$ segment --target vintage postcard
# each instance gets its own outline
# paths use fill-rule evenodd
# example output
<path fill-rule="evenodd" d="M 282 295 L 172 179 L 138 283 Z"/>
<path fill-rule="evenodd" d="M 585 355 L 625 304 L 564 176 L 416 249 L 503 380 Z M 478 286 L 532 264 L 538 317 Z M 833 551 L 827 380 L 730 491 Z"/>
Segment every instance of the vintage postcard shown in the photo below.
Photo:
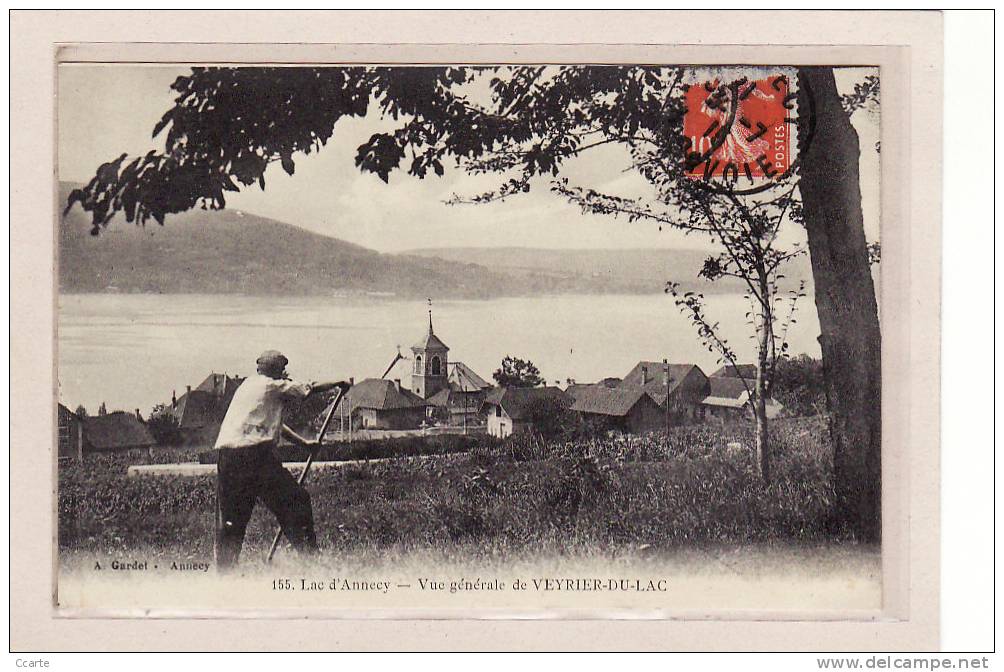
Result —
<path fill-rule="evenodd" d="M 59 68 L 59 553 L 60 608 L 437 608 L 848 611 L 880 608 L 881 375 L 879 324 L 881 75 L 878 67 L 528 65 L 524 66 L 162 66 L 60 64 Z"/>
<path fill-rule="evenodd" d="M 906 137 L 905 81 L 897 50 L 744 51 L 735 60 L 699 50 L 606 58 L 441 50 L 436 58 L 383 57 L 372 47 L 329 59 L 98 58 L 81 46 L 58 52 L 55 68 L 55 157 L 53 468 L 53 613 L 57 618 L 306 616 L 321 619 L 530 619 L 872 621 L 908 613 L 908 536 L 903 404 L 889 404 L 906 352 L 890 352 L 885 338 L 904 338 L 903 205 Z"/>

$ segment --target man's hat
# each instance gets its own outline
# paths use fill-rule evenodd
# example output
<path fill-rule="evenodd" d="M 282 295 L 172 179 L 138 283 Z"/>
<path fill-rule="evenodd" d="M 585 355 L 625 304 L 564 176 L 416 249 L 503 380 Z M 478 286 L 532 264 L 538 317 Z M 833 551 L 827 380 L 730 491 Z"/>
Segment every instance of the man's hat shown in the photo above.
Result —
<path fill-rule="evenodd" d="M 288 363 L 288 359 L 280 352 L 276 350 L 265 350 L 258 358 L 256 362 L 259 367 L 282 371 Z"/>

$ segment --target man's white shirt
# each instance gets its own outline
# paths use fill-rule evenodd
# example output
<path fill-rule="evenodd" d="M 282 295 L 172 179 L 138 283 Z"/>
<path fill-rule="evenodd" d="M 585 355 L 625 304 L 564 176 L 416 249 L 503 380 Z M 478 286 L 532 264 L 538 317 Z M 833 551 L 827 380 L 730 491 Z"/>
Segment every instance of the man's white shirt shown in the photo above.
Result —
<path fill-rule="evenodd" d="M 311 384 L 271 378 L 257 373 L 249 377 L 241 384 L 235 393 L 220 429 L 215 448 L 220 449 L 245 447 L 279 439 L 283 420 L 284 405 L 286 401 L 303 399 L 309 394 L 312 388 Z"/>

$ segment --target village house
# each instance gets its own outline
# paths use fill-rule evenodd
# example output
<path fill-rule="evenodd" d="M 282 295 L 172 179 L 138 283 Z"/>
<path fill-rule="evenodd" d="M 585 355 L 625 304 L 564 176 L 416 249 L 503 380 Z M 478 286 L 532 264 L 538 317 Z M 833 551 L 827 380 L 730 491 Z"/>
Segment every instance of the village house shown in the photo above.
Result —
<path fill-rule="evenodd" d="M 701 403 L 708 394 L 709 387 L 708 378 L 698 366 L 693 364 L 680 364 L 652 361 L 640 361 L 622 380 L 617 389 L 643 389 L 664 408 L 667 399 L 670 406 L 670 424 L 675 425 L 692 423 L 700 420 L 702 416 Z"/>
<path fill-rule="evenodd" d="M 753 367 L 753 377 L 744 379 L 738 377 L 714 376 L 709 379 L 709 393 L 702 402 L 703 410 L 702 417 L 716 420 L 720 422 L 730 422 L 743 421 L 751 419 L 750 408 L 750 400 L 757 368 Z M 769 397 L 766 401 L 766 412 L 769 419 L 778 416 L 783 409 L 783 405 Z"/>
<path fill-rule="evenodd" d="M 646 389 L 641 387 L 627 388 L 609 388 L 598 384 L 572 386 L 566 391 L 574 400 L 569 410 L 577 413 L 587 422 L 595 423 L 599 428 L 619 430 L 628 433 L 639 434 L 666 429 L 666 416 L 664 407 L 659 404 Z"/>
<path fill-rule="evenodd" d="M 582 389 L 586 389 L 596 387 L 601 387 L 609 389 L 617 389 L 620 385 L 623 379 L 614 377 L 607 377 L 595 383 L 577 383 L 571 379 L 565 390 L 566 394 L 575 399 L 575 392 Z"/>
<path fill-rule="evenodd" d="M 169 411 L 175 417 L 185 444 L 192 445 L 212 445 L 215 441 L 222 423 L 234 394 L 245 378 L 212 372 L 196 387 L 187 386 L 185 393 L 177 398 L 173 392 Z"/>
<path fill-rule="evenodd" d="M 757 373 L 757 366 L 754 364 L 743 364 L 733 365 L 729 364 L 721 367 L 711 374 L 710 378 L 744 378 L 749 381 L 755 380 Z"/>
<path fill-rule="evenodd" d="M 370 378 L 363 380 L 349 388 L 339 406 L 332 426 L 346 430 L 371 429 L 404 430 L 420 428 L 425 420 L 429 403 L 402 386 L 400 380 L 390 380 Z"/>
<path fill-rule="evenodd" d="M 436 418 L 453 426 L 484 425 L 484 416 L 480 413 L 487 393 L 493 386 L 482 378 L 463 362 L 452 362 L 450 366 L 450 371 L 447 382 L 447 387 L 438 391 L 428 399 L 434 410 Z"/>
<path fill-rule="evenodd" d="M 93 416 L 81 417 L 60 403 L 57 412 L 58 444 L 58 457 L 63 458 L 81 459 L 84 454 L 96 452 L 108 452 L 141 448 L 150 448 L 156 443 L 142 419 L 138 410 L 133 413 L 118 411 Z"/>
<path fill-rule="evenodd" d="M 57 432 L 58 436 L 57 449 L 57 455 L 59 459 L 69 458 L 78 460 L 82 459 L 84 442 L 83 435 L 83 423 L 80 417 L 62 404 L 58 404 L 57 413 Z"/>
<path fill-rule="evenodd" d="M 533 388 L 519 387 L 499 387 L 490 389 L 486 394 L 483 411 L 487 419 L 487 433 L 492 436 L 503 438 L 516 434 L 528 433 L 534 430 L 534 418 L 537 413 L 545 411 L 554 404 L 571 405 L 572 399 L 557 387 L 537 387 Z"/>
<path fill-rule="evenodd" d="M 84 452 L 105 452 L 152 447 L 156 442 L 137 410 L 133 413 L 118 411 L 83 419 Z"/>

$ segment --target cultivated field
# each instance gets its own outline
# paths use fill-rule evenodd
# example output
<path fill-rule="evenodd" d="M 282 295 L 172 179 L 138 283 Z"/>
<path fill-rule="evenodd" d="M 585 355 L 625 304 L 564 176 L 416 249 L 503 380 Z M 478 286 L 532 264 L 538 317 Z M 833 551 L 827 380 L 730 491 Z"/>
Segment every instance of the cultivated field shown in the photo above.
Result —
<path fill-rule="evenodd" d="M 524 441 L 495 442 L 482 437 L 470 452 L 358 464 L 312 473 L 309 483 L 321 553 L 360 558 L 429 553 L 472 562 L 519 559 L 525 556 L 637 554 L 711 546 L 827 546 L 852 540 L 835 538 L 827 532 L 826 517 L 832 497 L 830 460 L 820 419 L 779 420 L 772 426 L 780 463 L 775 481 L 765 486 L 756 475 L 751 451 L 748 429 L 680 428 L 666 436 L 626 437 L 553 445 Z M 212 558 L 214 476 L 126 478 L 126 466 L 137 463 L 194 460 L 196 455 L 180 450 L 157 450 L 87 457 L 83 464 L 61 465 L 59 477 L 60 550 L 64 561 L 75 565 L 73 558 L 141 552 L 145 557 L 205 561 Z M 274 518 L 259 506 L 246 535 L 245 557 L 261 557 L 275 531 Z"/>

